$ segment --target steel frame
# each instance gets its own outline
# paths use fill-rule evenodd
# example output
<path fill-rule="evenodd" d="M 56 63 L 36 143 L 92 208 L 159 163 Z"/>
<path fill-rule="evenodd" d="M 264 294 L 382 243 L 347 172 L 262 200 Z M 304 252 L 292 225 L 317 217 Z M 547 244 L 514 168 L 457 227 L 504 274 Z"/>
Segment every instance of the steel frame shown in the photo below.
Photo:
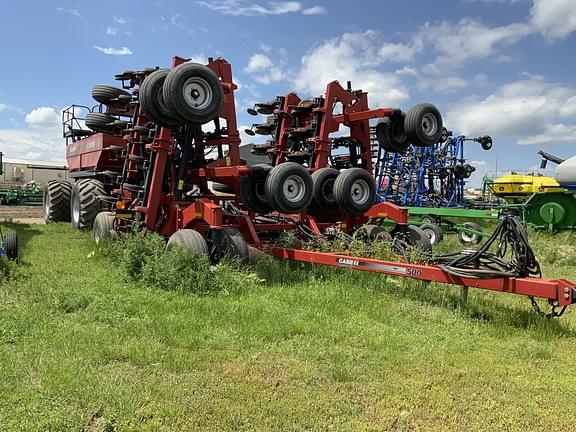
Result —
<path fill-rule="evenodd" d="M 316 105 L 310 112 L 302 115 L 294 114 L 296 108 L 301 99 L 297 94 L 291 93 L 277 99 L 280 107 L 275 113 L 278 119 L 275 135 L 275 146 L 271 151 L 275 165 L 286 161 L 289 148 L 290 135 L 295 129 L 310 127 L 313 131 L 312 137 L 306 139 L 312 151 L 312 157 L 307 163 L 311 171 L 329 166 L 329 158 L 331 153 L 333 142 L 329 135 L 339 131 L 341 125 L 347 126 L 350 130 L 350 139 L 360 144 L 359 165 L 355 165 L 372 172 L 372 150 L 369 120 L 384 117 L 391 117 L 397 110 L 389 108 L 370 109 L 368 105 L 368 96 L 366 92 L 359 90 L 344 89 L 337 80 L 327 84 L 324 96 L 315 99 Z M 342 113 L 335 113 L 336 106 L 342 108 Z M 293 124 L 296 118 L 299 123 Z"/>
<path fill-rule="evenodd" d="M 149 157 L 149 167 L 140 204 L 134 206 L 130 204 L 136 196 L 121 184 L 114 192 L 118 197 L 116 220 L 119 224 L 134 218 L 134 212 L 142 214 L 143 227 L 167 237 L 182 228 L 192 228 L 204 233 L 227 226 L 234 227 L 241 232 L 248 243 L 277 258 L 379 273 L 425 281 L 436 282 L 544 298 L 554 306 L 566 306 L 576 301 L 576 284 L 564 279 L 548 280 L 525 278 L 472 279 L 454 276 L 439 267 L 355 257 L 342 253 L 326 253 L 284 248 L 262 240 L 267 234 L 299 229 L 303 224 L 313 233 L 320 235 L 325 228 L 333 227 L 347 233 L 373 219 L 393 219 L 401 228 L 408 224 L 408 210 L 390 202 L 377 203 L 362 216 L 346 216 L 336 212 L 331 215 L 312 215 L 304 211 L 294 215 L 270 215 L 281 219 L 258 223 L 253 212 L 225 213 L 219 201 L 228 200 L 239 204 L 238 193 L 239 177 L 250 174 L 251 168 L 240 164 L 239 147 L 240 139 L 237 127 L 233 92 L 237 88 L 233 82 L 230 63 L 223 59 L 210 60 L 208 65 L 220 78 L 224 92 L 224 103 L 216 122 L 216 127 L 223 118 L 226 122 L 226 136 L 205 137 L 199 129 L 192 130 L 194 146 L 202 155 L 197 166 L 187 169 L 185 176 L 199 182 L 202 195 L 191 201 L 178 200 L 178 193 L 183 190 L 176 177 L 176 168 L 173 160 L 179 153 L 171 128 L 158 128 L 151 143 L 145 143 L 141 131 L 148 122 L 140 106 L 133 114 L 133 126 L 122 139 L 126 144 L 126 156 Z M 313 157 L 308 164 L 311 171 L 328 166 L 332 142 L 330 135 L 339 130 L 340 125 L 349 126 L 351 138 L 357 140 L 361 148 L 359 159 L 361 168 L 372 171 L 372 150 L 369 119 L 392 116 L 396 111 L 390 108 L 369 110 L 366 92 L 343 89 L 337 81 L 327 84 L 326 92 L 304 122 L 315 129 L 309 142 L 313 147 Z M 293 126 L 289 121 L 291 112 L 301 100 L 295 93 L 279 99 L 280 107 L 275 113 L 278 117 L 275 146 L 273 150 L 275 165 L 285 161 L 288 147 L 288 136 Z M 209 192 L 207 185 L 208 178 L 232 186 L 234 194 L 217 197 Z M 136 162 L 127 157 L 124 166 L 125 179 L 135 179 Z M 219 158 L 213 161 L 206 161 L 203 150 L 208 146 L 217 146 Z M 188 60 L 174 56 L 172 68 Z M 342 113 L 334 114 L 334 106 L 342 104 Z M 223 156 L 222 146 L 228 146 L 228 156 Z M 139 82 L 131 82 L 132 87 Z"/>
<path fill-rule="evenodd" d="M 550 280 L 534 278 L 509 278 L 481 279 L 463 278 L 455 276 L 445 271 L 440 267 L 379 260 L 352 256 L 343 254 L 317 252 L 285 248 L 272 247 L 266 250 L 274 257 L 288 260 L 297 261 L 378 273 L 395 276 L 399 276 L 423 281 L 444 283 L 458 286 L 485 289 L 547 299 L 554 307 L 563 307 L 576 302 L 576 284 L 566 279 L 556 279 Z"/>

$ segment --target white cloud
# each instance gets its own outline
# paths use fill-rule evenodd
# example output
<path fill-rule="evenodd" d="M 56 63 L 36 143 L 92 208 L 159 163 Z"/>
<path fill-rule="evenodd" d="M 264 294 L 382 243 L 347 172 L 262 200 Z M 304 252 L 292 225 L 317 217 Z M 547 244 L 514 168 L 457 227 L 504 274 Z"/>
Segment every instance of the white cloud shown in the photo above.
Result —
<path fill-rule="evenodd" d="M 300 69 L 294 77 L 293 84 L 299 90 L 305 90 L 315 96 L 324 93 L 326 84 L 334 80 L 339 80 L 344 86 L 347 80 L 351 80 L 354 89 L 361 89 L 368 92 L 371 107 L 382 106 L 396 106 L 409 98 L 408 90 L 394 73 L 388 73 L 382 72 L 377 69 L 385 60 L 377 54 L 380 46 L 379 35 L 373 31 L 367 31 L 362 33 L 345 33 L 340 37 L 328 40 L 312 48 L 302 57 Z"/>
<path fill-rule="evenodd" d="M 413 60 L 416 55 L 423 51 L 424 45 L 423 39 L 419 35 L 415 36 L 410 44 L 398 43 L 392 43 L 388 42 L 383 44 L 377 53 L 387 61 L 394 62 L 408 62 Z"/>
<path fill-rule="evenodd" d="M 208 62 L 208 57 L 203 54 L 196 54 L 191 56 L 185 57 L 191 60 L 189 62 L 202 64 L 207 64 Z"/>
<path fill-rule="evenodd" d="M 114 23 L 121 25 L 124 25 L 132 21 L 132 18 L 119 16 L 114 15 L 113 18 Z"/>
<path fill-rule="evenodd" d="M 487 134 L 500 137 L 515 139 L 518 144 L 544 144 L 556 142 L 576 142 L 576 124 L 567 124 L 559 119 L 572 111 L 576 96 L 576 89 L 559 84 L 546 82 L 542 77 L 527 75 L 525 79 L 513 82 L 500 87 L 494 93 L 483 99 L 473 97 L 453 105 L 447 114 L 447 125 L 468 135 L 480 135 Z"/>
<path fill-rule="evenodd" d="M 534 27 L 546 37 L 550 39 L 560 39 L 565 37 L 576 30 L 576 5 L 574 0 L 535 0 L 531 9 L 531 22 Z"/>
<path fill-rule="evenodd" d="M 285 79 L 286 75 L 284 68 L 285 64 L 285 60 L 282 60 L 280 66 L 276 66 L 273 62 L 267 55 L 261 53 L 257 53 L 252 55 L 247 66 L 244 69 L 245 72 L 253 74 L 252 78 L 259 83 L 266 85 Z"/>
<path fill-rule="evenodd" d="M 47 130 L 6 129 L 0 129 L 0 147 L 4 153 L 5 157 L 37 160 L 60 161 L 64 161 L 65 157 L 65 145 L 58 129 L 51 128 Z"/>
<path fill-rule="evenodd" d="M 396 74 L 400 76 L 410 76 L 417 77 L 418 75 L 418 73 L 416 69 L 411 67 L 406 66 L 402 68 L 395 71 L 395 75 Z"/>
<path fill-rule="evenodd" d="M 39 107 L 34 109 L 26 115 L 25 120 L 27 124 L 33 128 L 38 129 L 45 129 L 49 128 L 60 127 L 60 117 L 52 107 Z"/>
<path fill-rule="evenodd" d="M 321 6 L 315 6 L 302 10 L 302 14 L 307 15 L 319 15 L 326 14 L 327 12 L 325 8 Z"/>
<path fill-rule="evenodd" d="M 13 107 L 9 105 L 4 103 L 0 103 L 0 112 L 7 110 L 14 108 Z"/>
<path fill-rule="evenodd" d="M 515 4 L 524 3 L 528 1 L 526 0 L 462 0 L 462 2 L 467 3 L 482 3 L 489 4 L 494 3 L 505 4 L 503 3 L 511 4 Z"/>
<path fill-rule="evenodd" d="M 131 50 L 127 47 L 116 48 L 110 47 L 101 47 L 97 45 L 94 45 L 94 48 L 103 53 L 109 55 L 119 55 L 117 56 L 126 55 L 131 55 L 133 54 Z"/>
<path fill-rule="evenodd" d="M 120 30 L 116 27 L 114 27 L 108 26 L 106 30 L 106 34 L 112 36 L 117 36 L 119 31 Z"/>
<path fill-rule="evenodd" d="M 485 176 L 494 177 L 495 173 L 495 168 L 489 163 L 485 160 L 471 160 L 466 162 L 476 168 L 476 169 L 472 174 L 469 179 L 466 180 L 466 187 L 470 187 L 479 188 L 482 186 L 483 180 Z"/>
<path fill-rule="evenodd" d="M 531 27 L 524 23 L 514 23 L 498 27 L 489 27 L 477 20 L 466 18 L 455 24 L 444 22 L 438 25 L 425 24 L 421 32 L 434 47 L 438 54 L 434 62 L 435 64 L 455 66 L 461 65 L 470 60 L 478 60 L 490 57 L 497 53 L 498 48 L 514 44 L 531 33 Z"/>
<path fill-rule="evenodd" d="M 82 16 L 79 10 L 75 8 L 68 8 L 56 7 L 56 10 L 60 12 L 70 14 L 77 17 L 81 17 Z"/>
<path fill-rule="evenodd" d="M 269 53 L 272 49 L 273 48 L 269 45 L 263 42 L 262 41 L 259 45 L 260 50 L 265 53 Z"/>
<path fill-rule="evenodd" d="M 533 144 L 557 144 L 568 143 L 572 144 L 576 143 L 576 125 L 566 125 L 562 123 L 557 124 L 548 124 L 544 125 L 544 132 L 540 134 L 535 135 L 524 138 L 518 140 L 518 144 L 524 144 L 528 145 Z"/>
<path fill-rule="evenodd" d="M 289 13 L 302 12 L 302 6 L 300 2 L 291 1 L 285 2 L 268 2 L 266 6 L 256 3 L 250 3 L 245 0 L 214 0 L 209 2 L 205 1 L 197 1 L 197 3 L 223 15 L 236 16 L 253 16 L 276 15 L 281 15 Z"/>
<path fill-rule="evenodd" d="M 567 117 L 576 117 L 576 96 L 571 96 L 573 97 L 568 98 L 560 108 L 559 111 L 560 116 Z"/>
<path fill-rule="evenodd" d="M 258 53 L 252 55 L 250 59 L 248 64 L 244 70 L 247 72 L 257 72 L 268 69 L 273 66 L 273 64 L 270 58 L 264 54 Z"/>
<path fill-rule="evenodd" d="M 61 133 L 62 133 L 59 113 L 53 107 L 39 107 L 34 109 L 25 116 L 25 120 L 28 128 L 22 128 L 0 129 L 0 147 L 6 157 L 39 160 L 60 161 L 64 161 L 65 157 L 65 145 Z"/>
<path fill-rule="evenodd" d="M 418 86 L 419 90 L 424 90 L 431 89 L 437 92 L 449 92 L 462 89 L 468 86 L 469 82 L 461 77 L 455 76 L 440 76 L 436 77 L 430 77 L 419 81 Z"/>

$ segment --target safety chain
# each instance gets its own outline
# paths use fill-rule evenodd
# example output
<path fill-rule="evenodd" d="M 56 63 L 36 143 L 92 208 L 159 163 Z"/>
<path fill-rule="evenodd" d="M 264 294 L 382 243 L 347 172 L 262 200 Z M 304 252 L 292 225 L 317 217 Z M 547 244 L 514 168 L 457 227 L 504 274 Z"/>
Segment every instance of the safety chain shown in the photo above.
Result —
<path fill-rule="evenodd" d="M 535 312 L 540 316 L 548 319 L 557 317 L 561 317 L 564 312 L 567 306 L 563 306 L 559 312 L 557 311 L 558 307 L 553 305 L 550 313 L 545 313 L 540 307 L 533 296 L 529 296 L 532 306 Z"/>

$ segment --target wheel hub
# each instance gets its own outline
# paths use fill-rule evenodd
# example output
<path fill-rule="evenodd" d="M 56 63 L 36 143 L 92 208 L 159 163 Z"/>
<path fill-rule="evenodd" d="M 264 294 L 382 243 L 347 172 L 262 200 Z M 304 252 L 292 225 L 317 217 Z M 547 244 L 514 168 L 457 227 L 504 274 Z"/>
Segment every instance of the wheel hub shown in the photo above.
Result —
<path fill-rule="evenodd" d="M 358 204 L 362 204 L 369 200 L 370 194 L 370 187 L 365 181 L 359 180 L 354 182 L 352 186 L 352 200 Z"/>
<path fill-rule="evenodd" d="M 75 224 L 78 224 L 80 219 L 80 207 L 79 196 L 78 198 L 76 194 L 73 198 L 72 203 L 72 219 Z"/>
<path fill-rule="evenodd" d="M 432 136 L 436 134 L 438 127 L 438 123 L 436 118 L 432 113 L 428 113 L 423 116 L 422 121 L 422 129 L 425 135 L 428 136 Z"/>
<path fill-rule="evenodd" d="M 322 193 L 326 199 L 334 199 L 334 194 L 333 189 L 334 185 L 334 181 L 333 179 L 329 179 L 323 184 L 322 189 Z"/>
<path fill-rule="evenodd" d="M 186 81 L 183 87 L 183 93 L 185 101 L 188 105 L 198 109 L 204 109 L 211 104 L 213 97 L 212 91 L 207 81 L 200 77 L 192 77 Z"/>
<path fill-rule="evenodd" d="M 283 191 L 284 195 L 288 201 L 293 202 L 297 202 L 301 200 L 304 196 L 306 192 L 306 187 L 303 180 L 299 176 L 293 175 L 288 177 L 284 183 Z"/>

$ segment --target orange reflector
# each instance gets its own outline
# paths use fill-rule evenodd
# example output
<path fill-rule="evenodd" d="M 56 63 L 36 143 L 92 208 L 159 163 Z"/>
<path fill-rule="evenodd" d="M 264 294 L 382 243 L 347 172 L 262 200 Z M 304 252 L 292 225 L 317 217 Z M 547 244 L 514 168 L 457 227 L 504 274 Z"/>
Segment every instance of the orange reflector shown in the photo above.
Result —
<path fill-rule="evenodd" d="M 116 208 L 119 210 L 124 210 L 125 208 L 125 202 L 122 200 L 118 200 L 116 204 Z"/>

